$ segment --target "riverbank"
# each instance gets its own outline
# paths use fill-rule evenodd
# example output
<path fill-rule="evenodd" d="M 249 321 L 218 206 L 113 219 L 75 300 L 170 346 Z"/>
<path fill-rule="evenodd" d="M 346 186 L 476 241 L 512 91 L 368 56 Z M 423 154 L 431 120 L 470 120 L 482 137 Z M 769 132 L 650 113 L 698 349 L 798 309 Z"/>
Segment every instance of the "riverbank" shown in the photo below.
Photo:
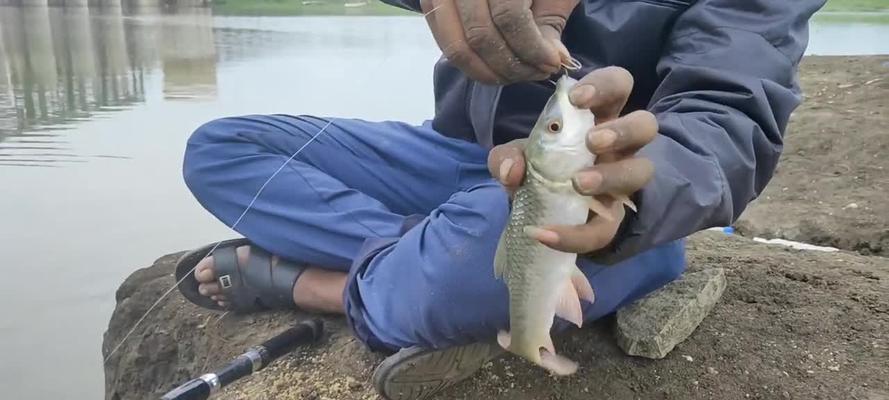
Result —
<path fill-rule="evenodd" d="M 889 258 L 865 255 L 884 254 L 889 223 L 883 204 L 889 181 L 889 79 L 889 56 L 874 57 L 806 57 L 801 71 L 806 100 L 792 118 L 782 162 L 771 185 L 742 217 L 741 232 L 763 236 L 808 239 L 845 249 L 834 253 L 800 251 L 758 243 L 743 237 L 705 231 L 692 237 L 689 247 L 690 270 L 723 267 L 729 284 L 722 299 L 693 335 L 663 360 L 653 361 L 624 356 L 614 343 L 611 320 L 571 332 L 559 339 L 560 352 L 582 363 L 578 375 L 556 380 L 512 356 L 494 361 L 471 380 L 442 395 L 441 399 L 564 399 L 601 396 L 619 400 L 665 398 L 770 399 L 838 398 L 889 399 L 889 336 Z M 194 307 L 175 292 L 152 313 L 106 365 L 106 399 L 155 398 L 178 383 L 207 371 L 266 337 L 274 335 L 301 315 L 289 312 L 220 316 Z M 257 376 L 240 382 L 219 394 L 219 399 L 375 399 L 369 376 L 381 356 L 366 351 L 354 340 L 339 318 L 328 319 L 328 333 L 319 345 L 290 354 Z M 144 312 L 172 283 L 174 253 L 135 273 L 117 290 L 117 304 L 104 339 L 103 351 L 106 355 Z"/>
<path fill-rule="evenodd" d="M 558 380 L 510 355 L 494 361 L 472 379 L 441 395 L 437 399 L 566 399 L 600 395 L 615 400 L 666 398 L 770 399 L 779 398 L 844 398 L 879 399 L 889 395 L 889 379 L 886 375 L 889 345 L 885 333 L 889 326 L 889 259 L 842 253 L 800 252 L 707 231 L 695 236 L 689 244 L 692 269 L 723 267 L 729 284 L 722 299 L 693 335 L 664 359 L 655 361 L 625 356 L 614 343 L 612 321 L 605 321 L 557 338 L 560 353 L 573 358 L 582 364 L 577 375 Z M 250 346 L 283 330 L 289 323 L 307 316 L 288 312 L 268 313 L 243 317 L 230 314 L 220 320 L 217 314 L 202 311 L 176 295 L 161 304 L 106 366 L 106 399 L 157 398 L 178 384 L 220 365 Z M 219 393 L 218 399 L 377 399 L 369 378 L 382 356 L 367 351 L 352 337 L 340 318 L 326 320 L 327 332 L 320 344 L 296 351 L 254 377 L 242 381 Z M 171 284 L 175 254 L 160 259 L 154 266 L 136 273 L 118 290 L 118 305 L 105 340 L 105 352 Z"/>
<path fill-rule="evenodd" d="M 886 210 L 886 195 L 889 191 L 889 56 L 867 57 L 807 57 L 804 63 L 801 80 L 805 91 L 805 100 L 791 118 L 785 141 L 785 149 L 773 180 L 758 200 L 745 211 L 738 225 L 739 231 L 743 234 L 782 238 L 845 249 L 868 255 L 889 256 L 889 214 Z"/>
<path fill-rule="evenodd" d="M 384 3 L 379 0 L 317 0 L 313 1 L 299 0 L 214 0 L 212 6 L 214 14 L 221 15 L 295 16 L 300 15 L 416 15 L 416 14 Z M 843 19 L 862 19 L 877 21 L 883 21 L 884 15 L 861 15 L 851 16 L 847 13 L 877 13 L 889 11 L 889 4 L 883 0 L 829 0 L 818 14 L 824 14 L 822 18 Z"/>

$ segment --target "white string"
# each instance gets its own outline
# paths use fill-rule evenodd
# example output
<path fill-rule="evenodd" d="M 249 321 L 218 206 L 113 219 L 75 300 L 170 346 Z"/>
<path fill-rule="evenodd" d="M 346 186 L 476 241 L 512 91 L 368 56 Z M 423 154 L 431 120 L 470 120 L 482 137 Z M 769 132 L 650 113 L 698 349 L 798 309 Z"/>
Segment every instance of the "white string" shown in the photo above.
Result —
<path fill-rule="evenodd" d="M 430 15 L 436 11 L 440 8 L 444 6 L 447 3 L 443 3 L 435 7 L 428 12 L 424 14 L 423 15 L 424 18 Z"/>
<path fill-rule="evenodd" d="M 333 123 L 333 118 L 302 146 L 293 153 L 265 182 L 259 189 L 246 208 L 230 227 L 232 230 L 238 225 L 253 206 L 261 194 L 270 182 L 304 149 L 325 131 Z M 198 267 L 196 265 L 169 289 L 156 301 L 152 304 L 149 308 L 137 321 L 124 337 L 112 350 L 106 357 L 103 364 L 109 360 L 135 331 L 149 314 L 192 273 Z M 204 257 L 205 258 L 214 252 L 223 241 L 218 241 Z"/>

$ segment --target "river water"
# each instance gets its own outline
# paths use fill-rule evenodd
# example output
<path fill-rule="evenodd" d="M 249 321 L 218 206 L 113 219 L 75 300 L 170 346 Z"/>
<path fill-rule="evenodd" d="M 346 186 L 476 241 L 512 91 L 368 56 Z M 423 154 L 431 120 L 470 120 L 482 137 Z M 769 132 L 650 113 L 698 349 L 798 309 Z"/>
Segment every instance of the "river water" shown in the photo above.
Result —
<path fill-rule="evenodd" d="M 292 113 L 356 117 L 371 120 L 394 119 L 417 123 L 433 115 L 431 72 L 439 53 L 422 19 L 414 17 L 218 17 L 203 9 L 161 15 L 156 11 L 127 12 L 78 9 L 0 7 L 0 257 L 0 304 L 4 305 L 0 320 L 0 387 L 5 397 L 20 399 L 95 399 L 103 396 L 101 339 L 114 304 L 114 291 L 126 276 L 162 255 L 233 236 L 232 232 L 203 211 L 191 197 L 181 179 L 181 158 L 187 136 L 199 124 L 221 116 L 249 113 Z M 853 19 L 840 22 L 813 22 L 809 54 L 889 54 L 889 24 L 857 22 Z"/>

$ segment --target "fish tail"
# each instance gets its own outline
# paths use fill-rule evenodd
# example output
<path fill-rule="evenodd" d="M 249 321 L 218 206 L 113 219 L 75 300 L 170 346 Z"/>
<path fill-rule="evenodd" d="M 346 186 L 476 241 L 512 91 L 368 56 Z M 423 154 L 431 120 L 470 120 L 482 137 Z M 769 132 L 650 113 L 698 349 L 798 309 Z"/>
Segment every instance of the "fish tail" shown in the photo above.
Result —
<path fill-rule="evenodd" d="M 500 331 L 497 338 L 499 345 L 505 350 L 522 357 L 557 375 L 563 376 L 572 374 L 576 372 L 578 368 L 578 364 L 564 356 L 556 354 L 553 343 L 548 334 L 542 342 L 543 346 L 513 346 L 512 339 L 510 333 L 506 331 Z"/>

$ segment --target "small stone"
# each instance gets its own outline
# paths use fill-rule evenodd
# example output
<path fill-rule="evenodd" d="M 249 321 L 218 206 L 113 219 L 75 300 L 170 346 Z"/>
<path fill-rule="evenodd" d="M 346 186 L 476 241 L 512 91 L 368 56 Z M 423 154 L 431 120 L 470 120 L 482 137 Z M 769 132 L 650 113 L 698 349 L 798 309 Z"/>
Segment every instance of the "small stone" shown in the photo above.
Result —
<path fill-rule="evenodd" d="M 617 342 L 624 352 L 630 355 L 654 359 L 664 358 L 674 347 L 688 338 L 720 299 L 726 287 L 725 271 L 721 268 L 713 268 L 687 274 L 622 309 L 617 312 Z"/>
<path fill-rule="evenodd" d="M 354 391 L 360 389 L 362 386 L 361 382 L 360 382 L 355 379 L 351 377 L 347 377 L 346 379 L 346 383 L 349 388 L 349 389 Z"/>
<path fill-rule="evenodd" d="M 712 367 L 708 367 L 707 369 L 708 373 L 712 374 L 713 375 L 717 375 L 719 373 L 716 369 Z"/>
<path fill-rule="evenodd" d="M 827 368 L 828 370 L 836 372 L 840 370 L 840 367 L 837 365 L 833 365 L 835 366 L 828 366 Z"/>
<path fill-rule="evenodd" d="M 689 362 L 693 362 L 694 361 L 693 357 L 692 357 L 688 355 L 683 355 L 681 356 Z"/>

